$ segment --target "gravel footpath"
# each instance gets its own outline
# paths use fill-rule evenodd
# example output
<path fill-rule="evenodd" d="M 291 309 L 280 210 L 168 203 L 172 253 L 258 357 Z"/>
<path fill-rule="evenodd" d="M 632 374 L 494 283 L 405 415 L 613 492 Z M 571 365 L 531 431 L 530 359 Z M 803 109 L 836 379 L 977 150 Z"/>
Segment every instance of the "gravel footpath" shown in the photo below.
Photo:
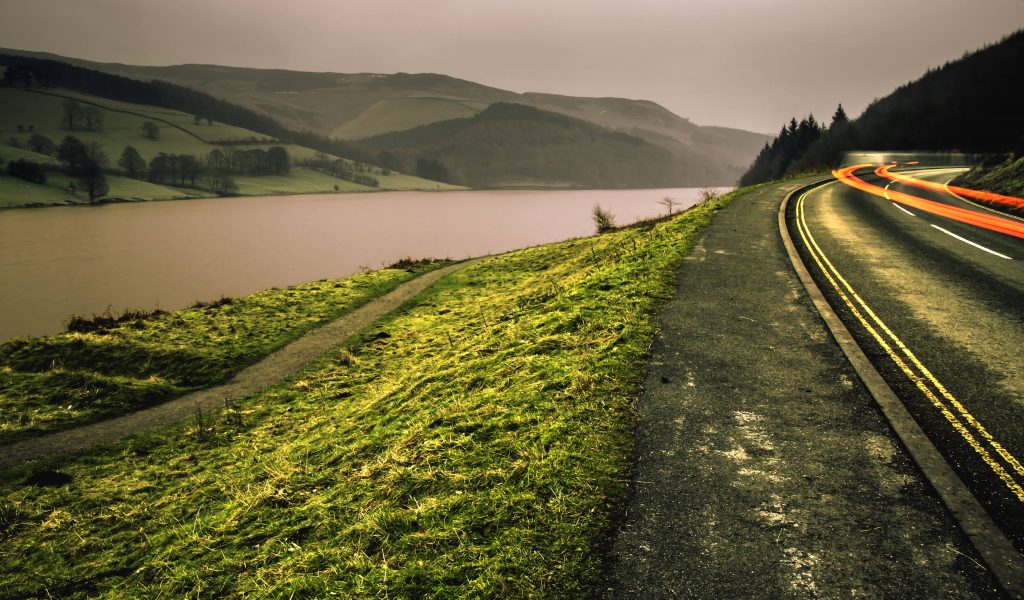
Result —
<path fill-rule="evenodd" d="M 238 373 L 228 383 L 197 391 L 159 405 L 112 419 L 27 440 L 0 448 L 0 469 L 33 460 L 84 449 L 97 444 L 110 443 L 135 434 L 153 430 L 195 417 L 197 409 L 204 413 L 223 408 L 233 402 L 272 387 L 303 368 L 362 329 L 399 307 L 445 275 L 481 260 L 475 259 L 431 271 L 401 285 L 391 292 L 342 317 L 321 326 Z"/>
<path fill-rule="evenodd" d="M 999 591 L 965 539 L 910 460 L 815 311 L 789 263 L 777 229 L 777 210 L 785 194 L 813 180 L 797 180 L 752 191 L 721 211 L 681 269 L 676 296 L 661 312 L 643 395 L 638 404 L 637 442 L 632 479 L 634 493 L 609 552 L 605 598 L 957 598 L 1000 597 Z"/>

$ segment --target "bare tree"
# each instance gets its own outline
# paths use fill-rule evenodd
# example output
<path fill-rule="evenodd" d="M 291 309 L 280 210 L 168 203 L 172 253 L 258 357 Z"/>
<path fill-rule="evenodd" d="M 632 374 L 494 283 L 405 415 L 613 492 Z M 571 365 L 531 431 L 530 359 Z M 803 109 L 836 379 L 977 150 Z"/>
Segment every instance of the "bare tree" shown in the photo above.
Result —
<path fill-rule="evenodd" d="M 83 116 L 83 109 L 78 101 L 71 99 L 67 99 L 62 102 L 63 112 L 61 119 L 61 127 L 70 131 L 74 131 L 78 122 Z"/>
<path fill-rule="evenodd" d="M 710 187 L 706 187 L 701 189 L 698 193 L 700 203 L 705 203 L 713 200 L 719 197 L 719 193 L 714 189 Z"/>
<path fill-rule="evenodd" d="M 667 208 L 669 216 L 674 215 L 674 208 L 677 203 L 675 198 L 669 197 L 664 197 L 659 203 Z"/>
<path fill-rule="evenodd" d="M 94 131 L 102 127 L 104 120 L 104 112 L 98 108 L 89 106 L 81 109 L 81 117 L 84 121 L 86 130 L 90 131 Z"/>

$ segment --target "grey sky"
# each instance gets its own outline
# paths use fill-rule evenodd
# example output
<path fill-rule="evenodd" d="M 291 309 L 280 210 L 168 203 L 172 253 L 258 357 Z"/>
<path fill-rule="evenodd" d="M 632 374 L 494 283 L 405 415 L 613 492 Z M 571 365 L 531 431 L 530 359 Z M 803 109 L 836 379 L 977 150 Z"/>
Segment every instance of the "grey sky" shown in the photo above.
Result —
<path fill-rule="evenodd" d="M 671 0 L 173 0 L 0 0 L 0 46 L 51 52 L 99 61 L 151 65 L 193 63 L 342 72 L 439 72 L 510 90 L 650 99 L 699 124 L 729 126 L 773 133 L 791 116 L 812 112 L 826 120 L 840 101 L 856 116 L 871 100 L 945 62 L 1024 27 L 1024 0 Z"/>

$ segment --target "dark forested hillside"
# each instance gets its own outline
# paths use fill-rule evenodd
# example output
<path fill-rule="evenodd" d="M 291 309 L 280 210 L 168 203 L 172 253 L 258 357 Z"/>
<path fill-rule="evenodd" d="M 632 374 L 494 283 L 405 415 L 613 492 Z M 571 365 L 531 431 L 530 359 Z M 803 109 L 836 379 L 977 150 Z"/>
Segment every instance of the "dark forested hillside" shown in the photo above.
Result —
<path fill-rule="evenodd" d="M 695 176 L 669 151 L 636 137 L 608 130 L 581 120 L 527 106 L 508 103 L 496 103 L 473 117 L 450 120 L 361 140 L 364 144 L 396 156 L 407 168 L 421 160 L 437 162 L 447 167 L 454 182 L 477 187 L 512 185 L 563 185 L 575 187 L 656 187 L 688 184 L 687 178 Z"/>
<path fill-rule="evenodd" d="M 755 183 L 791 174 L 834 167 L 846 150 L 891 150 L 960 151 L 970 153 L 1024 152 L 1024 118 L 1020 98 L 1024 96 L 1024 29 L 997 43 L 930 71 L 919 79 L 900 88 L 869 106 L 859 118 L 839 127 L 830 127 L 809 145 L 796 144 L 788 127 L 771 143 L 767 145 L 741 180 L 745 183 Z"/>

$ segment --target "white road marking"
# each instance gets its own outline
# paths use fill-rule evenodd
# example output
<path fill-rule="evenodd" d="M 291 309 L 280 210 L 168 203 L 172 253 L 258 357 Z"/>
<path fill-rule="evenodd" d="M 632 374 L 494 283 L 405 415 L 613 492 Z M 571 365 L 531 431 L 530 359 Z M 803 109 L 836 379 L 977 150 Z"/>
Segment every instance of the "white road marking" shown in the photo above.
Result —
<path fill-rule="evenodd" d="M 886 199 L 891 201 L 891 199 L 888 193 L 889 188 L 892 184 L 894 182 L 890 181 L 890 183 L 885 186 L 884 192 L 884 196 Z"/>
<path fill-rule="evenodd" d="M 1012 257 L 999 253 L 986 247 L 964 238 L 939 226 L 932 224 L 932 227 L 946 234 L 970 245 L 994 255 L 1005 259 L 1012 260 Z"/>
<path fill-rule="evenodd" d="M 907 214 L 913 217 L 917 216 L 915 214 L 899 205 L 900 204 L 893 203 L 893 206 L 897 208 Z"/>

